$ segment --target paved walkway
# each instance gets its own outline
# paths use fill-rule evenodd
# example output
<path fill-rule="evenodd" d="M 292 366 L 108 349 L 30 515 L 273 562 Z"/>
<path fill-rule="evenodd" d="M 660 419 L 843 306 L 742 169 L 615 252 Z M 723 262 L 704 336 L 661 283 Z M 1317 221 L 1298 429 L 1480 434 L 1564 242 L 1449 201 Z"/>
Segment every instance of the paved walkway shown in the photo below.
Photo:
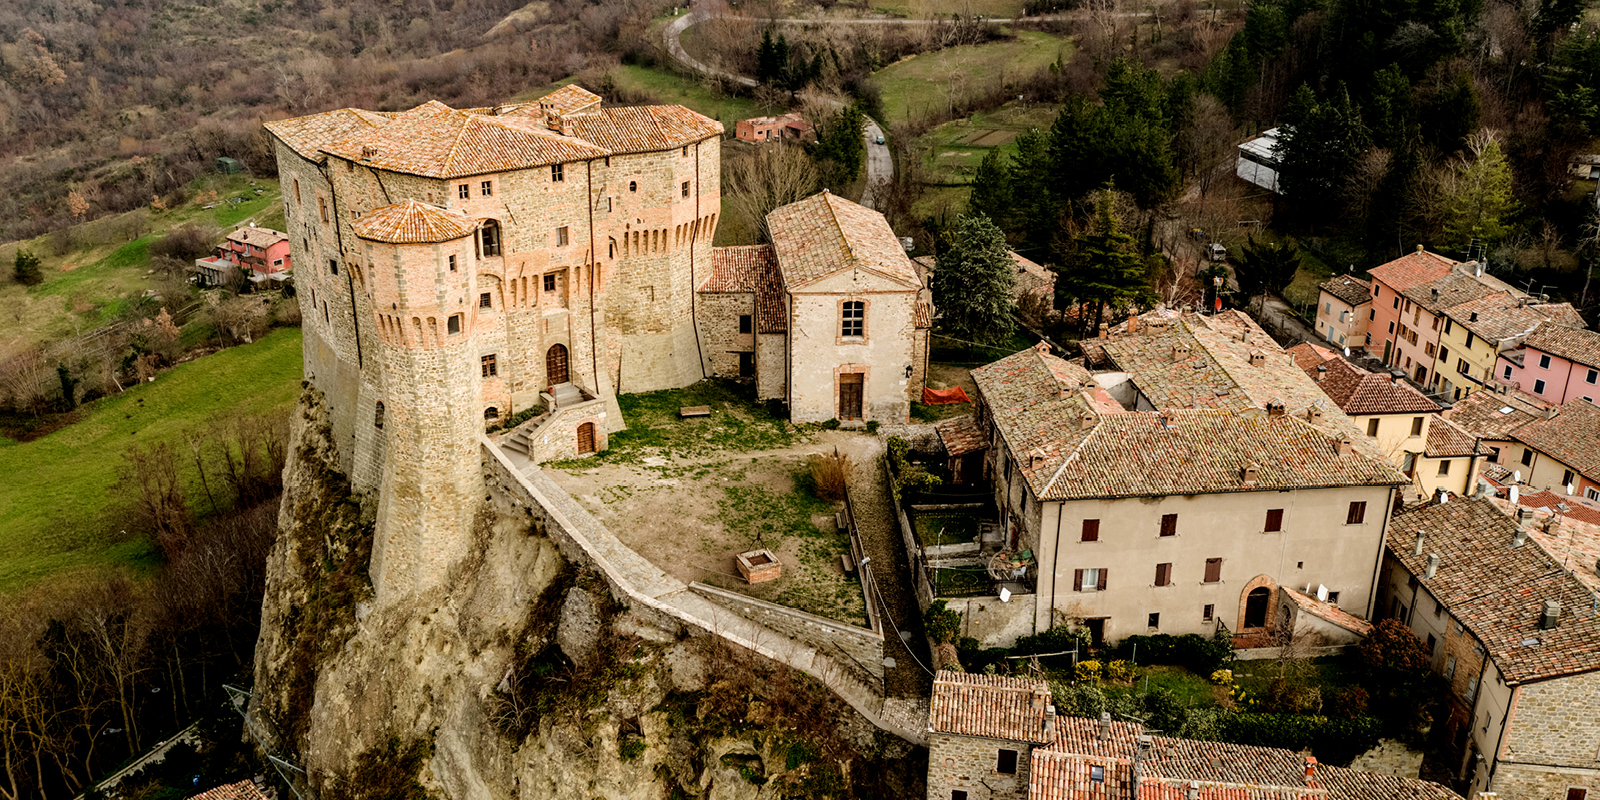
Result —
<path fill-rule="evenodd" d="M 895 666 L 884 671 L 886 696 L 923 699 L 930 695 L 932 677 L 921 664 L 931 664 L 919 608 L 910 580 L 910 565 L 904 548 L 881 461 L 884 451 L 882 440 L 875 440 L 871 458 L 857 458 L 850 480 L 852 506 L 865 553 L 871 558 L 872 573 L 880 600 L 879 610 L 884 616 L 885 655 L 895 659 Z M 909 646 L 901 632 L 911 633 Z"/>

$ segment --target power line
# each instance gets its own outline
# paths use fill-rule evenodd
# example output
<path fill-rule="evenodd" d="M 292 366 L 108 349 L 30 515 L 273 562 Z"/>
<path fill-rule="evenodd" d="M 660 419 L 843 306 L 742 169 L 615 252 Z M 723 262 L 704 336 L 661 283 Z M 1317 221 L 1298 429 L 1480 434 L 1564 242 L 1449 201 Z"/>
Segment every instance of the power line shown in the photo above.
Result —
<path fill-rule="evenodd" d="M 888 620 L 903 644 L 907 652 L 918 665 L 931 676 L 935 676 L 935 671 L 931 669 L 918 658 L 911 646 L 908 636 L 902 633 L 893 619 L 887 603 L 882 597 L 881 592 L 877 587 L 875 581 L 871 580 L 870 571 L 866 569 L 871 557 L 867 557 L 859 567 L 868 573 L 868 583 L 873 593 L 877 597 L 880 604 L 883 608 L 883 617 Z"/>

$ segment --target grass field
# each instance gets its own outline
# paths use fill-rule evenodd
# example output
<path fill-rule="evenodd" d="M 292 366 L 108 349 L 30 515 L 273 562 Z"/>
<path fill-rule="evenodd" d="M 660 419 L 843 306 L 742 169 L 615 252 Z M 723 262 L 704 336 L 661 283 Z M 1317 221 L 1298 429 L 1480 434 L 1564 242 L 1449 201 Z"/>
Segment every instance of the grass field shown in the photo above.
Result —
<path fill-rule="evenodd" d="M 281 328 L 252 344 L 228 349 L 177 367 L 148 384 L 132 387 L 126 393 L 82 406 L 79 422 L 26 444 L 0 438 L 0 589 L 0 593 L 12 591 L 44 578 L 86 567 L 109 565 L 147 566 L 156 556 L 149 541 L 123 538 L 110 493 L 127 446 L 176 438 L 183 432 L 234 412 L 259 413 L 290 408 L 298 396 L 301 373 L 301 331 Z"/>
<path fill-rule="evenodd" d="M 1055 104 L 1036 104 L 1014 101 L 992 111 L 983 112 L 939 125 L 913 141 L 912 150 L 922 161 L 925 182 L 936 185 L 964 185 L 970 183 L 980 163 L 992 151 L 997 150 L 1009 157 L 1016 152 L 1015 138 L 1030 128 L 1048 130 L 1057 116 L 1059 109 Z"/>
<path fill-rule="evenodd" d="M 587 72 L 517 95 L 511 102 L 528 102 L 567 84 L 576 83 L 589 90 L 605 95 L 604 83 L 607 77 L 612 85 L 627 95 L 648 95 L 649 102 L 682 105 L 721 122 L 730 129 L 736 120 L 760 115 L 760 110 L 751 99 L 722 94 L 695 80 L 667 69 L 628 65 L 621 65 L 602 72 Z"/>
<path fill-rule="evenodd" d="M 882 92 L 885 125 L 893 125 L 922 117 L 950 105 L 954 99 L 1003 85 L 1032 74 L 1056 61 L 1070 59 L 1074 48 L 1068 39 L 1040 32 L 1020 31 L 1010 40 L 949 48 L 904 59 L 873 74 L 872 80 Z"/>
<path fill-rule="evenodd" d="M 149 288 L 149 246 L 172 228 L 192 222 L 213 226 L 224 232 L 250 218 L 266 227 L 283 226 L 279 189 L 276 180 L 209 174 L 198 179 L 188 188 L 196 195 L 215 191 L 217 207 L 209 210 L 194 201 L 166 211 L 149 212 L 148 223 L 140 236 L 129 241 L 121 232 L 129 229 L 124 223 L 130 215 L 106 218 L 78 226 L 75 236 L 81 243 L 62 255 L 55 255 L 48 237 L 0 244 L 0 268 L 8 274 L 0 283 L 0 307 L 8 323 L 0 335 L 0 360 L 24 347 L 92 329 L 115 317 L 127 301 Z M 17 250 L 27 250 L 41 258 L 45 282 L 28 288 L 11 281 L 9 275 Z"/>

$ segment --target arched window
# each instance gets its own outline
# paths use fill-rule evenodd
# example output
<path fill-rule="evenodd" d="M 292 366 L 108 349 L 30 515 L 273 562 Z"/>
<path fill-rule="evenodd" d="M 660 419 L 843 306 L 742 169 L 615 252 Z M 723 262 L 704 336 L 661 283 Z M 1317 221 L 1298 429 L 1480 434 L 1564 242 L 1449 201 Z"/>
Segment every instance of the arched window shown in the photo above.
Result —
<path fill-rule="evenodd" d="M 378 401 L 376 405 L 374 423 L 375 428 L 380 429 L 384 428 L 385 405 L 382 401 Z"/>
<path fill-rule="evenodd" d="M 499 413 L 497 407 L 487 407 L 484 413 L 484 417 L 486 421 L 494 421 L 499 419 Z"/>
<path fill-rule="evenodd" d="M 1268 587 L 1257 587 L 1249 592 L 1246 598 L 1245 613 L 1242 628 L 1256 628 L 1265 627 L 1271 591 Z"/>
<path fill-rule="evenodd" d="M 499 224 L 496 220 L 488 219 L 483 222 L 479 230 L 479 257 L 493 257 L 501 255 L 501 232 Z"/>

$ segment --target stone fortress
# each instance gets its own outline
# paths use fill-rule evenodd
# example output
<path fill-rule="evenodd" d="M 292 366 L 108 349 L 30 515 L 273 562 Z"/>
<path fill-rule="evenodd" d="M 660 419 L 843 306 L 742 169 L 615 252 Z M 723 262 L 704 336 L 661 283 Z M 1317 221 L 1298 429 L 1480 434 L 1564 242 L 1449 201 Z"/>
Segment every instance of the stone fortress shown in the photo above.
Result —
<path fill-rule="evenodd" d="M 794 421 L 904 421 L 923 384 L 932 309 L 924 282 L 880 214 L 825 192 L 772 212 L 772 245 L 712 248 L 720 213 L 721 124 L 681 106 L 603 107 L 599 95 L 568 85 L 530 103 L 460 110 L 432 101 L 398 114 L 344 109 L 266 124 L 274 140 L 304 317 L 306 380 L 325 394 L 342 468 L 356 492 L 374 492 L 379 506 L 372 573 L 380 598 L 435 586 L 464 545 L 483 481 L 479 438 L 487 427 L 533 407 L 543 414 L 507 442 L 536 462 L 604 450 L 607 435 L 625 428 L 616 394 L 679 388 L 711 376 L 752 380 L 759 398 L 785 401 Z"/>

